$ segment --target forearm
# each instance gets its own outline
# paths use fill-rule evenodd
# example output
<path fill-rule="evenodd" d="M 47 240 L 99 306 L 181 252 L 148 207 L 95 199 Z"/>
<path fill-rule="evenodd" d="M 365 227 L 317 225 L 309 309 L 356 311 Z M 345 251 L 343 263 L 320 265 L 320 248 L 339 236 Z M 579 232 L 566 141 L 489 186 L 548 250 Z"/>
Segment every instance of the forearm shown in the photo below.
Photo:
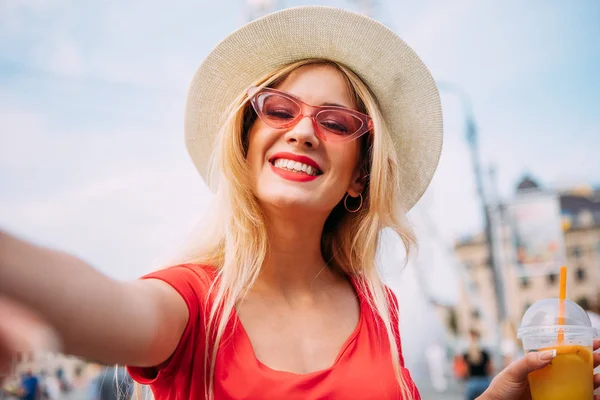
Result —
<path fill-rule="evenodd" d="M 144 337 L 144 332 L 153 332 L 152 328 L 143 325 L 154 323 L 150 315 L 144 316 L 145 308 L 139 304 L 130 304 L 134 302 L 142 302 L 128 295 L 127 285 L 109 278 L 77 258 L 67 254 L 43 248 L 20 240 L 4 233 L 0 233 L 0 293 L 18 301 L 36 312 L 55 329 L 62 341 L 63 352 L 89 358 L 104 362 L 128 361 L 146 343 L 152 342 L 152 338 Z"/>

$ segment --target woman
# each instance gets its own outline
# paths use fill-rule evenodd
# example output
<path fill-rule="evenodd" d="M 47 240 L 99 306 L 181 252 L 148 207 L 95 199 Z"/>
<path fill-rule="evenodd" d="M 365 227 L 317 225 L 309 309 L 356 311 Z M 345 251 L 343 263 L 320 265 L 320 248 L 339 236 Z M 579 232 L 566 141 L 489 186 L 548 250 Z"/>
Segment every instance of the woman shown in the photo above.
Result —
<path fill-rule="evenodd" d="M 36 342 L 52 343 L 57 337 L 66 352 L 110 364 L 128 365 L 134 380 L 150 386 L 156 399 L 382 399 L 419 399 L 419 394 L 402 359 L 396 300 L 377 274 L 375 255 L 381 228 L 394 228 L 409 249 L 415 238 L 404 222 L 404 214 L 419 199 L 433 175 L 441 149 L 441 107 L 433 79 L 418 57 L 391 31 L 367 17 L 339 9 L 313 6 L 284 10 L 248 24 L 225 39 L 209 55 L 195 75 L 188 98 L 185 126 L 188 150 L 201 175 L 210 181 L 216 192 L 214 210 L 183 264 L 157 271 L 136 282 L 118 283 L 100 274 L 80 260 L 3 235 L 0 239 L 0 291 L 11 299 L 11 307 L 36 316 L 22 318 L 19 333 L 5 326 L 4 347 L 9 350 L 12 336 L 27 336 L 33 326 L 48 326 L 50 333 Z M 524 395 L 527 372 L 548 364 L 551 353 L 530 356 L 507 369 L 486 394 L 486 399 L 519 399 Z"/>
<path fill-rule="evenodd" d="M 481 347 L 480 336 L 476 330 L 470 330 L 470 342 L 467 351 L 463 356 L 467 369 L 466 396 L 466 400 L 475 400 L 486 390 L 490 383 L 493 371 L 490 354 Z"/>

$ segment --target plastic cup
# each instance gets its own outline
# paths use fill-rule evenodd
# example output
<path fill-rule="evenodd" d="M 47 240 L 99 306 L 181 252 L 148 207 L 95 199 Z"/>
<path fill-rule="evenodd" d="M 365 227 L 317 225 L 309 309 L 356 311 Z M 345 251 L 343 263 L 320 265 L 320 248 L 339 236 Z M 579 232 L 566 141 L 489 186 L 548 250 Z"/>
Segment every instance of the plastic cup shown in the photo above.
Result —
<path fill-rule="evenodd" d="M 518 336 L 522 341 L 525 353 L 549 350 L 556 350 L 557 355 L 549 365 L 540 370 L 532 372 L 528 377 L 532 400 L 593 400 L 593 341 L 597 334 L 596 330 L 592 328 L 590 320 L 586 312 L 574 302 L 568 300 L 564 300 L 564 316 L 559 315 L 560 299 L 545 299 L 536 303 L 529 308 L 523 317 Z"/>

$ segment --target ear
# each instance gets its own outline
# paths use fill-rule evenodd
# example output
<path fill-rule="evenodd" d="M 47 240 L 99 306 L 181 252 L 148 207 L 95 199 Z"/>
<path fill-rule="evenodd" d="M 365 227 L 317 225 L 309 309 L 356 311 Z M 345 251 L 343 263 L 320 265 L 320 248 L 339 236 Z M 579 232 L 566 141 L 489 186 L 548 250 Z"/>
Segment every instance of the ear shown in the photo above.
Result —
<path fill-rule="evenodd" d="M 363 192 L 365 188 L 366 178 L 366 172 L 360 164 L 356 169 L 352 176 L 350 184 L 346 192 L 352 197 L 357 197 Z"/>

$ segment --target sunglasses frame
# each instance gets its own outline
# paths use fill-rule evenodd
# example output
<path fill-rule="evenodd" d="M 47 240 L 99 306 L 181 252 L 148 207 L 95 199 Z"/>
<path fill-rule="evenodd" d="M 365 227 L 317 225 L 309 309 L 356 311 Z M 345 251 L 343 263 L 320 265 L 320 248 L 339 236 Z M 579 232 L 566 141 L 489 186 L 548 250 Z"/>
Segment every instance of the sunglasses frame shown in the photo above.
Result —
<path fill-rule="evenodd" d="M 316 136 L 324 142 L 348 142 L 357 139 L 373 129 L 373 123 L 371 118 L 367 115 L 357 111 L 343 107 L 333 106 L 313 106 L 306 103 L 294 96 L 286 92 L 271 88 L 260 88 L 252 85 L 247 92 L 251 104 L 258 117 L 270 127 L 278 129 L 286 129 L 294 126 L 307 116 L 311 118 Z M 274 125 L 262 113 L 258 104 L 258 96 L 263 93 L 270 93 L 274 95 L 282 96 L 298 105 L 300 112 L 294 119 L 287 123 Z M 321 126 L 317 121 L 317 116 L 323 111 L 336 111 L 349 114 L 361 121 L 362 125 L 356 132 L 346 136 L 336 134 Z"/>

